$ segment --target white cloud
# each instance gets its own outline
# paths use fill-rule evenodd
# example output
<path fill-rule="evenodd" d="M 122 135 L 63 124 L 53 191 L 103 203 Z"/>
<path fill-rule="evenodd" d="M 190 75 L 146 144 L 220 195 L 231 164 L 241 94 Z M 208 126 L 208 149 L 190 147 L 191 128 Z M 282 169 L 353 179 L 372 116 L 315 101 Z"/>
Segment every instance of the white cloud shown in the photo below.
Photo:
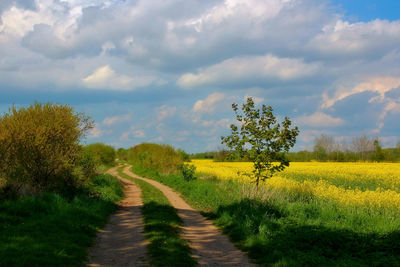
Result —
<path fill-rule="evenodd" d="M 155 79 L 154 77 L 148 76 L 135 77 L 135 78 L 125 75 L 121 75 L 116 73 L 108 64 L 97 69 L 90 75 L 82 79 L 82 80 L 86 87 L 90 88 L 101 89 L 106 89 L 111 90 L 109 89 L 125 91 L 134 89 L 138 87 L 142 87 L 150 85 Z"/>
<path fill-rule="evenodd" d="M 187 73 L 183 75 L 178 79 L 177 84 L 183 88 L 189 88 L 207 85 L 215 85 L 232 84 L 240 82 L 250 82 L 254 80 L 269 81 L 267 80 L 278 81 L 289 81 L 313 75 L 318 71 L 319 65 L 318 63 L 305 63 L 302 59 L 292 58 L 280 58 L 269 54 L 265 56 L 252 56 L 236 57 L 222 61 L 222 62 L 206 68 L 198 70 L 197 74 L 191 73 Z"/>
<path fill-rule="evenodd" d="M 214 113 L 216 109 L 218 103 L 225 99 L 226 97 L 226 95 L 222 93 L 215 92 L 215 93 L 210 94 L 207 98 L 203 100 L 199 100 L 194 104 L 193 109 L 194 112 L 205 113 Z"/>
<path fill-rule="evenodd" d="M 160 107 L 159 106 L 156 110 L 157 114 L 157 120 L 160 121 L 161 121 L 167 118 L 174 116 L 176 112 L 177 108 L 175 106 L 171 107 L 164 105 Z"/>
<path fill-rule="evenodd" d="M 253 18 L 268 19 L 277 16 L 283 7 L 294 1 L 290 0 L 266 0 L 262 1 L 252 0 L 225 0 L 225 1 L 214 7 L 197 18 L 192 19 L 186 22 L 187 25 L 192 26 L 196 29 L 196 31 L 200 32 L 204 29 L 202 28 L 212 25 L 214 26 L 234 17 L 243 16 L 247 16 Z"/>
<path fill-rule="evenodd" d="M 137 129 L 133 126 L 132 125 L 128 132 L 124 132 L 122 133 L 119 139 L 122 141 L 129 141 L 131 138 L 132 137 L 140 139 L 146 137 L 146 133 L 142 130 L 141 129 Z"/>
<path fill-rule="evenodd" d="M 387 76 L 385 77 L 377 77 L 371 78 L 364 82 L 362 82 L 350 89 L 342 86 L 337 90 L 334 96 L 330 98 L 328 95 L 324 94 L 323 97 L 323 102 L 321 106 L 323 108 L 327 108 L 332 107 L 335 103 L 353 95 L 369 91 L 369 92 L 373 92 L 378 94 L 378 96 L 369 100 L 372 101 L 379 99 L 382 100 L 385 98 L 385 94 L 393 89 L 400 87 L 400 78 L 396 77 Z"/>
<path fill-rule="evenodd" d="M 400 44 L 400 21 L 395 21 L 391 22 L 386 20 L 381 20 L 377 19 L 369 22 L 364 22 L 350 23 L 346 21 L 339 20 L 334 24 L 327 25 L 323 28 L 323 32 L 312 39 L 309 44 L 309 48 L 316 50 L 324 54 L 336 56 L 341 55 L 351 57 L 363 55 L 366 56 L 374 56 L 378 53 L 379 54 L 386 53 L 392 49 L 398 48 Z"/>
<path fill-rule="evenodd" d="M 92 129 L 89 130 L 89 138 L 98 138 L 102 136 L 103 135 L 103 131 L 97 126 L 99 125 L 95 125 Z"/>
<path fill-rule="evenodd" d="M 244 102 L 247 101 L 247 98 L 251 97 L 256 105 L 261 104 L 264 100 L 264 98 L 250 95 L 246 94 L 243 99 Z"/>
<path fill-rule="evenodd" d="M 320 112 L 316 112 L 310 115 L 304 115 L 299 117 L 295 119 L 299 124 L 315 127 L 334 127 L 339 126 L 344 124 L 344 120 L 340 118 L 336 118 L 324 113 Z"/>
<path fill-rule="evenodd" d="M 126 114 L 124 115 L 108 117 L 104 118 L 103 123 L 103 124 L 107 126 L 111 126 L 118 123 L 126 122 L 132 119 L 134 117 L 130 114 Z"/>

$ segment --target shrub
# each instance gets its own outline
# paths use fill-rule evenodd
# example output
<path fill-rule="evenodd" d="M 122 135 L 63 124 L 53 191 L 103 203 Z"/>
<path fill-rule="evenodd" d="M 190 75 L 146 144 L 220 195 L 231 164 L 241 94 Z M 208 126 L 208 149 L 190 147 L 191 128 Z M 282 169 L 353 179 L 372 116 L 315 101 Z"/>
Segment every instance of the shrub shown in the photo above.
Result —
<path fill-rule="evenodd" d="M 116 153 L 118 159 L 121 160 L 126 161 L 128 158 L 128 149 L 120 148 L 119 148 Z"/>
<path fill-rule="evenodd" d="M 75 173 L 78 179 L 83 180 L 90 179 L 96 177 L 97 173 L 97 169 L 98 167 L 101 163 L 97 157 L 92 153 L 86 149 L 82 148 L 82 150 L 80 154 L 76 169 L 75 168 Z"/>
<path fill-rule="evenodd" d="M 115 150 L 113 147 L 106 145 L 102 143 L 96 143 L 85 146 L 83 149 L 86 153 L 88 153 L 92 154 L 97 160 L 98 160 L 100 164 L 109 165 L 114 163 L 115 162 L 116 154 Z"/>
<path fill-rule="evenodd" d="M 8 192 L 19 192 L 38 193 L 44 190 L 56 188 L 65 185 L 76 185 L 77 181 L 73 174 L 76 164 L 79 159 L 81 148 L 79 144 L 81 138 L 85 135 L 86 131 L 92 127 L 92 123 L 89 118 L 81 113 L 76 114 L 71 107 L 65 105 L 37 103 L 26 108 L 22 108 L 18 109 L 14 107 L 10 108 L 9 112 L 0 117 L 0 156 L 0 179 L 5 184 L 3 188 Z"/>
<path fill-rule="evenodd" d="M 183 163 L 182 155 L 176 151 L 172 146 L 147 143 L 142 143 L 130 149 L 128 153 L 128 160 L 138 163 L 144 167 L 150 169 L 154 169 L 165 174 L 170 173 L 176 173 L 178 170 L 178 166 Z"/>
<path fill-rule="evenodd" d="M 196 180 L 195 174 L 196 168 L 194 165 L 188 164 L 180 164 L 179 167 L 179 171 L 180 169 L 181 173 L 186 181 Z"/>

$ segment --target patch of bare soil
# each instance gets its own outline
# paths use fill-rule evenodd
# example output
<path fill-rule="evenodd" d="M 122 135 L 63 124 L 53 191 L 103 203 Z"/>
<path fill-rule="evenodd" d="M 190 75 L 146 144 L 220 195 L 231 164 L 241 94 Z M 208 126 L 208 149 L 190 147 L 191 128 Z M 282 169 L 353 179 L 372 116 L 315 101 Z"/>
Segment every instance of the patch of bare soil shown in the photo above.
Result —
<path fill-rule="evenodd" d="M 101 266 L 147 266 L 146 251 L 146 247 L 147 243 L 143 234 L 144 226 L 141 212 L 142 202 L 140 188 L 132 182 L 117 175 L 116 166 L 108 171 L 108 173 L 119 178 L 124 185 L 125 193 L 125 198 L 120 202 L 116 213 L 111 216 L 108 223 L 104 229 L 99 232 L 93 247 L 89 249 L 89 253 L 88 266 L 94 267 Z"/>
<path fill-rule="evenodd" d="M 200 266 L 255 266 L 254 264 L 250 263 L 247 255 L 235 247 L 226 236 L 221 233 L 210 221 L 205 219 L 201 214 L 190 206 L 175 192 L 170 188 L 153 180 L 141 177 L 136 175 L 129 170 L 129 166 L 123 169 L 125 173 L 133 177 L 147 182 L 163 192 L 173 206 L 178 210 L 178 215 L 184 220 L 183 234 L 183 238 L 189 241 L 192 249 L 193 256 L 197 259 Z"/>

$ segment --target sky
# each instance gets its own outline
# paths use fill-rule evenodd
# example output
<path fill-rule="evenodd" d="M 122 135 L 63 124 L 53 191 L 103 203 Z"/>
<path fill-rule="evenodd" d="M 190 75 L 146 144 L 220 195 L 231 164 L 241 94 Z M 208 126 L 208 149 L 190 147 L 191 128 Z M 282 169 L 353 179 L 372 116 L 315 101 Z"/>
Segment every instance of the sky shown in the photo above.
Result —
<path fill-rule="evenodd" d="M 103 142 L 116 147 L 127 148 L 143 142 L 151 142 L 169 144 L 192 153 L 222 148 L 220 137 L 230 134 L 229 124 L 235 123 L 231 103 L 243 103 L 250 95 L 258 105 L 271 105 L 279 121 L 286 116 L 301 130 L 294 150 L 312 149 L 314 139 L 322 134 L 348 141 L 357 136 L 379 137 L 385 147 L 394 146 L 400 138 L 400 1 L 396 0 L 198 0 L 0 0 L 0 111 L 3 115 L 11 105 L 26 106 L 35 102 L 67 104 L 92 117 L 96 124 L 83 143 Z"/>

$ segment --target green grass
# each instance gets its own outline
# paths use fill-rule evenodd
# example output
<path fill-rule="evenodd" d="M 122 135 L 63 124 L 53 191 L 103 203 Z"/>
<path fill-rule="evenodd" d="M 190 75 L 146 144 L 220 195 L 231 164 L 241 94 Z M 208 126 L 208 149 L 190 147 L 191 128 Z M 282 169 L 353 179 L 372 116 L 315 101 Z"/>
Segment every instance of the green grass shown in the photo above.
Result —
<path fill-rule="evenodd" d="M 161 182 L 179 191 L 192 206 L 200 210 L 225 232 L 238 247 L 248 252 L 250 257 L 257 263 L 264 266 L 400 266 L 400 216 L 389 210 L 370 210 L 342 207 L 332 202 L 315 199 L 309 196 L 291 195 L 266 191 L 262 197 L 253 197 L 248 186 L 232 181 L 205 178 L 187 182 L 180 175 L 161 175 L 153 170 L 146 170 L 137 165 L 133 165 L 133 171 L 138 174 Z"/>
<path fill-rule="evenodd" d="M 97 230 L 103 227 L 108 217 L 115 209 L 115 202 L 122 198 L 123 190 L 119 181 L 110 175 L 100 175 L 93 180 L 91 184 L 76 194 L 73 198 L 53 193 L 47 193 L 34 197 L 23 197 L 13 200 L 5 200 L 0 202 L 0 266 L 83 266 L 87 256 L 87 248 L 91 245 Z"/>
<path fill-rule="evenodd" d="M 192 258 L 190 248 L 187 242 L 180 238 L 182 221 L 178 215 L 176 209 L 173 208 L 163 193 L 151 185 L 141 180 L 133 178 L 121 172 L 123 168 L 119 168 L 118 172 L 120 176 L 131 180 L 138 184 L 141 187 L 143 203 L 142 213 L 144 218 L 146 239 L 150 242 L 148 247 L 150 256 L 150 261 L 153 266 L 196 266 L 196 260 Z"/>

